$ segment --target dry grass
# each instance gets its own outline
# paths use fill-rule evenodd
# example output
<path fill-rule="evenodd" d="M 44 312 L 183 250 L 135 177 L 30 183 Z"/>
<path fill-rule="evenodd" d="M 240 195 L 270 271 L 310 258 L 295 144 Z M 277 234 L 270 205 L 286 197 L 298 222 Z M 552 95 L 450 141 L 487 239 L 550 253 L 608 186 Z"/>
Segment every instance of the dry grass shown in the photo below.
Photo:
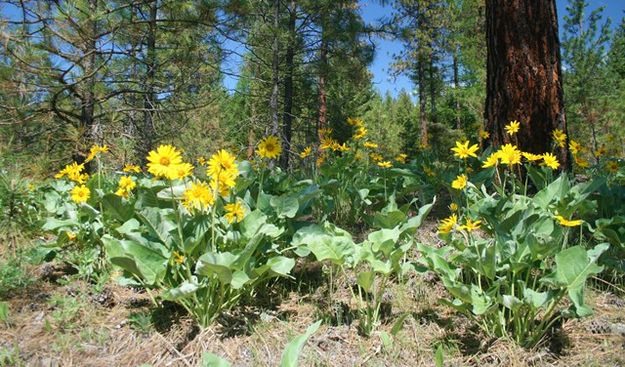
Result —
<path fill-rule="evenodd" d="M 79 281 L 63 286 L 39 280 L 32 286 L 8 298 L 11 310 L 9 326 L 0 326 L 0 356 L 8 354 L 13 358 L 7 365 L 48 367 L 57 366 L 136 366 L 144 364 L 155 366 L 199 366 L 203 352 L 215 353 L 232 362 L 234 366 L 277 366 L 287 342 L 305 330 L 321 313 L 324 285 L 291 284 L 291 290 L 262 308 L 250 305 L 234 311 L 219 324 L 201 331 L 185 316 L 170 312 L 174 319 L 144 333 L 132 327 L 128 321 L 131 313 L 148 311 L 148 297 L 131 289 L 108 284 L 99 294 L 93 294 L 93 288 Z M 567 321 L 550 346 L 531 351 L 525 350 L 506 340 L 492 340 L 483 335 L 470 321 L 436 302 L 445 290 L 435 281 L 416 276 L 392 286 L 389 292 L 393 309 L 375 334 L 368 338 L 359 335 L 356 319 L 350 324 L 324 324 L 309 341 L 300 360 L 302 366 L 434 366 L 434 355 L 439 346 L 444 352 L 446 366 L 625 366 L 625 336 L 612 333 L 596 334 L 588 330 L 591 322 L 625 323 L 625 308 L 622 301 L 608 293 L 590 292 L 589 302 L 595 306 L 596 315 L 588 319 Z M 401 330 L 389 343 L 384 343 L 384 333 L 389 334 L 398 315 L 410 312 Z M 349 279 L 342 279 L 337 301 L 349 303 Z"/>

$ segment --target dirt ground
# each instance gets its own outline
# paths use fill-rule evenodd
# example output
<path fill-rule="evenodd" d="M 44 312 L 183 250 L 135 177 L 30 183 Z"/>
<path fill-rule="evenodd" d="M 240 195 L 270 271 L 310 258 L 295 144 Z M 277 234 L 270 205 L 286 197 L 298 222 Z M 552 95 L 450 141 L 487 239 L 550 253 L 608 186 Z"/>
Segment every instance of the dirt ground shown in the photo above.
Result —
<path fill-rule="evenodd" d="M 116 285 L 93 286 L 80 281 L 64 281 L 62 277 L 54 281 L 40 279 L 28 287 L 9 295 L 9 324 L 0 323 L 0 365 L 48 367 L 83 366 L 201 366 L 201 353 L 210 352 L 226 358 L 235 366 L 279 366 L 282 351 L 287 343 L 318 319 L 324 306 L 323 284 L 297 284 L 281 294 L 252 306 L 243 306 L 222 317 L 214 326 L 202 331 L 172 304 L 154 310 L 146 293 Z M 549 344 L 530 352 L 504 340 L 492 340 L 483 335 L 470 321 L 438 303 L 437 299 L 444 291 L 435 280 L 416 276 L 401 284 L 392 285 L 387 296 L 393 308 L 388 311 L 384 323 L 369 339 L 358 334 L 357 322 L 345 314 L 341 323 L 326 323 L 310 338 L 299 361 L 301 366 L 434 366 L 436 349 L 443 348 L 444 366 L 625 366 L 625 300 L 605 291 L 589 290 L 588 297 L 595 310 L 595 315 L 587 319 L 566 321 Z M 349 279 L 345 279 L 334 304 L 347 310 Z M 408 311 L 411 315 L 395 337 L 388 338 L 397 316 Z M 35 275 L 47 272 L 40 267 L 29 270 Z"/>

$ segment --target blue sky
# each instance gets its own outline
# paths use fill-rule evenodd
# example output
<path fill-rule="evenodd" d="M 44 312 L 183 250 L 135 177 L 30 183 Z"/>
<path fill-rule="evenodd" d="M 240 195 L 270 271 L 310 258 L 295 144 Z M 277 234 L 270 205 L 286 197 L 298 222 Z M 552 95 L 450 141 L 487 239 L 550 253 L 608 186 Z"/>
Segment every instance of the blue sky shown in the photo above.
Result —
<path fill-rule="evenodd" d="M 388 70 L 389 66 L 393 63 L 393 54 L 397 54 L 401 51 L 402 47 L 401 43 L 396 41 L 376 39 L 376 53 L 374 61 L 370 67 L 373 74 L 374 83 L 380 92 L 384 94 L 388 91 L 391 95 L 395 96 L 403 89 L 409 91 L 414 89 L 412 82 L 404 76 L 393 79 Z M 589 10 L 594 9 L 600 6 L 605 6 L 604 16 L 609 16 L 612 20 L 612 26 L 614 27 L 619 24 L 624 14 L 625 6 L 625 0 L 589 0 L 590 5 Z M 379 17 L 389 13 L 389 7 L 381 7 L 377 1 L 365 0 L 361 8 L 363 18 L 368 22 L 375 22 Z M 562 24 L 562 19 L 566 12 L 566 6 L 569 0 L 556 0 L 559 20 L 559 24 Z"/>

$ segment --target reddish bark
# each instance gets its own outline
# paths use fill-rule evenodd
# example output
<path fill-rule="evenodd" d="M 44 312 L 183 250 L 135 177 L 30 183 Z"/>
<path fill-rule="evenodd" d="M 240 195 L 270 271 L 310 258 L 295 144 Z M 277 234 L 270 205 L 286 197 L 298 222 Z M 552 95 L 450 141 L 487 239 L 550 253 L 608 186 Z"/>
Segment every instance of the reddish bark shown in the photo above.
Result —
<path fill-rule="evenodd" d="M 537 154 L 552 151 L 551 133 L 555 129 L 567 130 L 566 120 L 564 112 L 559 37 L 555 0 L 486 0 L 487 51 L 487 93 L 485 117 L 487 130 L 491 133 L 490 143 L 496 145 L 511 142 L 517 144 L 521 150 Z M 521 130 L 511 138 L 505 133 L 504 126 L 514 119 L 521 123 Z M 566 148 L 557 152 L 563 169 L 569 166 L 568 152 Z"/>

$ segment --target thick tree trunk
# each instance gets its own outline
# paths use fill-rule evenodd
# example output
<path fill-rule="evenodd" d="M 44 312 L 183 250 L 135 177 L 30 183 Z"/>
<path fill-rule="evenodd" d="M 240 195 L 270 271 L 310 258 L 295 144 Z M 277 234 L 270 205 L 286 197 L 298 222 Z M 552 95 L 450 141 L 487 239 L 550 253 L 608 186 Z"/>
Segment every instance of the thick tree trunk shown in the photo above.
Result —
<path fill-rule="evenodd" d="M 498 145 L 509 142 L 517 143 L 521 150 L 537 154 L 551 151 L 552 142 L 551 134 L 554 129 L 560 129 L 566 132 L 566 120 L 563 105 L 563 95 L 561 73 L 560 50 L 555 0 L 512 0 L 506 1 L 486 0 L 487 53 L 487 93 L 485 117 L 487 130 L 491 133 L 491 144 Z M 521 124 L 520 131 L 512 138 L 505 133 L 504 126 L 511 120 L 518 120 Z M 568 153 L 565 147 L 558 155 L 560 162 L 565 169 L 569 165 Z"/>
<path fill-rule="evenodd" d="M 295 0 L 291 0 L 289 8 L 289 19 L 288 28 L 289 36 L 285 59 L 286 65 L 286 73 L 284 85 L 284 105 L 283 128 L 283 152 L 281 158 L 281 167 L 286 170 L 289 165 L 289 155 L 291 150 L 292 128 L 292 122 L 293 116 L 292 112 L 293 102 L 294 55 L 294 50 L 296 39 L 295 31 L 296 21 L 296 5 Z"/>
<path fill-rule="evenodd" d="M 154 118 L 154 114 L 156 107 L 156 99 L 155 82 L 157 62 L 156 57 L 156 40 L 157 24 L 158 0 L 153 0 L 149 5 L 148 32 L 146 42 L 146 78 L 144 87 L 143 116 L 143 125 L 141 129 L 140 156 L 144 159 L 153 148 L 155 136 Z"/>
<path fill-rule="evenodd" d="M 270 99 L 271 119 L 271 135 L 278 135 L 279 129 L 279 116 L 278 107 L 279 85 L 279 33 L 279 6 L 280 0 L 274 0 L 273 11 L 274 9 L 274 33 L 272 47 L 272 91 Z"/>
<path fill-rule="evenodd" d="M 426 113 L 426 104 L 427 102 L 425 84 L 425 70 L 423 60 L 419 60 L 418 62 L 417 75 L 417 80 L 419 92 L 419 112 L 420 134 L 420 143 L 422 147 L 428 147 L 428 133 Z"/>

